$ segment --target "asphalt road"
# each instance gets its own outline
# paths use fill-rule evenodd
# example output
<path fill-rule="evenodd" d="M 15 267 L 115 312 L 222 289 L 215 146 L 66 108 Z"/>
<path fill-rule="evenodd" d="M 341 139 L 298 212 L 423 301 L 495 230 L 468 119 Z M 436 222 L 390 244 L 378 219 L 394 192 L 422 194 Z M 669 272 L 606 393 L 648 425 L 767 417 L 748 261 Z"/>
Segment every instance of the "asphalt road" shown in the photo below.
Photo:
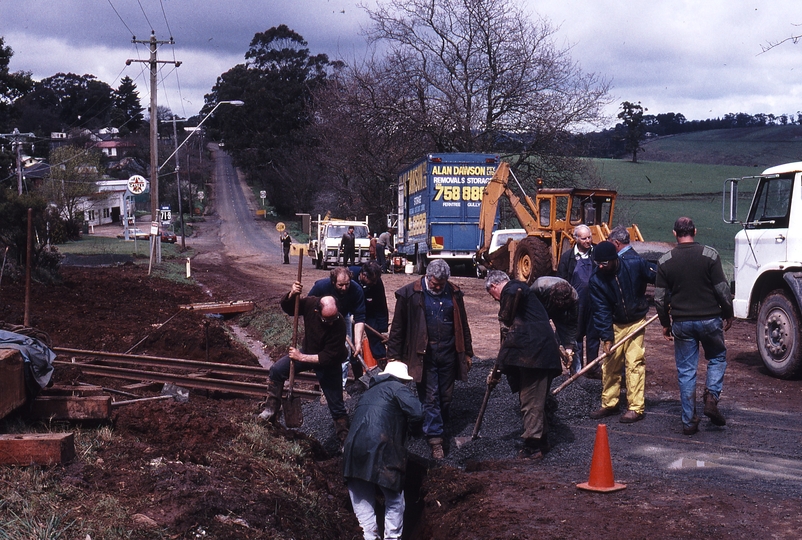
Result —
<path fill-rule="evenodd" d="M 220 220 L 220 238 L 229 254 L 242 258 L 254 258 L 267 257 L 265 261 L 274 260 L 282 254 L 274 225 L 255 215 L 258 208 L 245 191 L 247 187 L 238 177 L 230 156 L 215 145 L 210 146 L 215 164 L 214 169 L 215 195 L 214 205 L 217 216 Z"/>

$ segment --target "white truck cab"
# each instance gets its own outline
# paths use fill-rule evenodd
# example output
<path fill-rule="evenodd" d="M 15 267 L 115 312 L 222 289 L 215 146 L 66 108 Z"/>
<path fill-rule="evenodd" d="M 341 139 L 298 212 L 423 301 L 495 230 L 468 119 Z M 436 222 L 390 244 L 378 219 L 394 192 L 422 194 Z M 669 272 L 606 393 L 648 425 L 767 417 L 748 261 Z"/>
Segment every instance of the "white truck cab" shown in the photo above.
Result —
<path fill-rule="evenodd" d="M 766 169 L 760 176 L 726 180 L 724 192 L 724 222 L 741 224 L 742 230 L 735 235 L 734 276 L 732 287 L 734 295 L 733 301 L 735 318 L 756 319 L 756 341 L 764 364 L 773 375 L 782 378 L 789 378 L 802 373 L 802 225 L 802 162 L 795 162 Z M 756 186 L 748 212 L 743 221 L 738 218 L 737 205 L 739 196 L 738 187 L 740 181 L 755 181 Z"/>
<path fill-rule="evenodd" d="M 317 236 L 310 236 L 308 252 L 310 257 L 317 268 L 327 269 L 331 265 L 339 265 L 343 263 L 340 251 L 340 246 L 343 234 L 352 226 L 354 227 L 355 241 L 355 264 L 359 265 L 369 260 L 370 241 L 368 237 L 369 229 L 367 215 L 364 221 L 356 220 L 332 219 L 319 216 L 315 223 L 317 230 Z"/>

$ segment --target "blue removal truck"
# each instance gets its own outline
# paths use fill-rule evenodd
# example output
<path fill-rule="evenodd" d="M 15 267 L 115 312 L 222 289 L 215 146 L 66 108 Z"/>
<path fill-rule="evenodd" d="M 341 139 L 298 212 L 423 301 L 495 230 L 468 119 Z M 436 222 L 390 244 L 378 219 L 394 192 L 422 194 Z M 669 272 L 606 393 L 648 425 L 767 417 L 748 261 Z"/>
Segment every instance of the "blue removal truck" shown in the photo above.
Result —
<path fill-rule="evenodd" d="M 481 243 L 480 231 L 478 226 L 483 190 L 494 174 L 499 162 L 499 156 L 491 154 L 463 153 L 443 153 L 429 155 L 417 161 L 398 175 L 398 218 L 396 242 L 397 251 L 415 265 L 417 273 L 423 273 L 429 260 L 440 258 L 452 265 L 464 264 L 472 266 L 474 254 Z"/>

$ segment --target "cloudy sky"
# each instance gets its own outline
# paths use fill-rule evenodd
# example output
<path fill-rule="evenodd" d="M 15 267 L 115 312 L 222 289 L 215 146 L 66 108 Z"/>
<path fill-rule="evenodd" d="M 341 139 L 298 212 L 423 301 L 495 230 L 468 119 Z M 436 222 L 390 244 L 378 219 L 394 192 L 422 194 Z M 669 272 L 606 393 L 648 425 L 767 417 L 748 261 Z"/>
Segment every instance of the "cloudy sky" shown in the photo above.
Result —
<path fill-rule="evenodd" d="M 611 80 L 614 102 L 607 111 L 613 117 L 621 100 L 638 101 L 652 113 L 678 112 L 690 119 L 714 118 L 731 112 L 793 114 L 802 109 L 802 44 L 787 43 L 761 54 L 764 46 L 802 32 L 802 8 L 794 1 L 691 0 L 521 0 L 522 7 L 534 17 L 541 16 L 560 28 L 555 36 L 558 46 L 571 46 L 571 56 L 585 71 L 599 74 Z M 0 34 L 14 51 L 10 70 L 30 71 L 36 81 L 60 72 L 92 75 L 116 88 L 125 74 L 136 81 L 144 105 L 147 101 L 149 80 L 145 63 L 124 64 L 127 59 L 148 59 L 148 46 L 132 43 L 132 36 L 146 41 L 154 29 L 158 40 L 175 39 L 175 46 L 162 46 L 158 59 L 183 62 L 177 70 L 166 63 L 160 70 L 159 103 L 186 117 L 197 113 L 218 76 L 243 60 L 253 34 L 284 23 L 307 39 L 311 53 L 323 53 L 348 61 L 364 53 L 364 40 L 359 29 L 370 22 L 354 0 L 0 0 Z"/>

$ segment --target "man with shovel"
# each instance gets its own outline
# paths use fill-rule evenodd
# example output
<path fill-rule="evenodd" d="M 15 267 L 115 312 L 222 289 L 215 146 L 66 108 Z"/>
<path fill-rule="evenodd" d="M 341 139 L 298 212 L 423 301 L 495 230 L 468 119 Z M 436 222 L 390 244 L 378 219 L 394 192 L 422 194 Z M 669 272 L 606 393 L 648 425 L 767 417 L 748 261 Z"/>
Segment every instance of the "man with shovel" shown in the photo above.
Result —
<path fill-rule="evenodd" d="M 639 334 L 614 351 L 613 344 L 644 323 L 649 307 L 645 294 L 648 282 L 654 284 L 656 276 L 656 265 L 648 262 L 636 254 L 619 258 L 615 245 L 607 240 L 597 245 L 594 251 L 594 261 L 597 266 L 589 282 L 591 300 L 593 307 L 593 325 L 603 343 L 603 351 L 608 355 L 602 366 L 602 386 L 601 407 L 589 414 L 592 419 L 599 419 L 617 414 L 619 406 L 622 370 L 625 366 L 628 410 L 619 418 L 620 423 L 628 424 L 643 420 L 645 411 L 645 361 L 644 332 Z"/>
<path fill-rule="evenodd" d="M 509 327 L 498 354 L 497 362 L 498 370 L 494 368 L 488 377 L 488 385 L 496 385 L 501 373 L 505 374 L 512 391 L 519 393 L 520 405 L 523 418 L 523 446 L 518 457 L 530 459 L 542 459 L 544 451 L 547 447 L 547 430 L 546 401 L 552 379 L 562 373 L 559 347 L 550 323 L 550 317 L 537 295 L 525 282 L 511 281 L 506 273 L 496 270 L 488 272 L 485 282 L 486 289 L 492 297 L 500 303 L 498 318 L 503 325 Z"/>
<path fill-rule="evenodd" d="M 276 362 L 269 371 L 267 406 L 259 416 L 263 420 L 276 423 L 281 407 L 281 398 L 284 382 L 289 378 L 291 362 L 295 362 L 295 373 L 314 370 L 330 411 L 334 423 L 336 434 L 341 443 L 345 440 L 349 428 L 347 412 L 343 400 L 341 381 L 341 365 L 348 355 L 345 344 L 346 332 L 345 321 L 338 311 L 335 299 L 331 296 L 318 297 L 309 296 L 299 299 L 299 313 L 304 319 L 304 339 L 301 349 L 291 347 L 288 353 Z M 288 314 L 294 314 L 296 298 L 301 294 L 302 286 L 300 282 L 296 281 L 289 292 L 282 299 L 280 304 L 283 311 Z"/>

